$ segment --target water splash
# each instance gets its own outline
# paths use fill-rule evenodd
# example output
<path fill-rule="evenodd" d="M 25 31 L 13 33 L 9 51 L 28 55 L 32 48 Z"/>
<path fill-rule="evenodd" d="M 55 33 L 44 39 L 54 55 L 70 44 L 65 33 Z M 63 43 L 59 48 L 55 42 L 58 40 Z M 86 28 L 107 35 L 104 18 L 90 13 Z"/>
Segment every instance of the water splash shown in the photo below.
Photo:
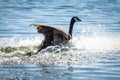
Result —
<path fill-rule="evenodd" d="M 43 50 L 36 55 L 34 55 L 30 57 L 24 55 L 26 52 L 31 51 L 36 49 L 35 45 L 36 46 L 38 46 L 40 43 L 42 39 L 37 37 L 32 39 L 21 39 L 17 41 L 16 40 L 15 38 L 5 38 L 0 40 L 0 64 L 48 64 L 65 65 L 73 65 L 79 63 L 90 63 L 100 61 L 108 60 L 110 56 L 111 56 L 115 55 L 112 53 L 116 53 L 120 51 L 120 44 L 119 39 L 120 41 L 120 36 L 101 36 L 97 35 L 91 36 L 84 36 L 86 35 L 82 34 L 86 32 L 84 30 L 83 32 L 77 36 L 73 37 L 73 38 L 67 45 L 55 46 L 51 46 Z M 6 52 L 3 50 L 1 49 L 7 49 L 5 48 L 16 49 L 10 52 Z"/>
<path fill-rule="evenodd" d="M 106 52 L 104 53 L 111 52 L 116 52 L 120 50 L 120 41 L 119 43 L 120 37 L 118 36 L 109 37 L 105 36 L 97 36 L 89 37 L 81 36 L 77 38 L 74 38 L 73 41 L 73 45 L 78 49 L 83 49 L 87 50 L 91 52 L 91 51 L 98 52 Z"/>

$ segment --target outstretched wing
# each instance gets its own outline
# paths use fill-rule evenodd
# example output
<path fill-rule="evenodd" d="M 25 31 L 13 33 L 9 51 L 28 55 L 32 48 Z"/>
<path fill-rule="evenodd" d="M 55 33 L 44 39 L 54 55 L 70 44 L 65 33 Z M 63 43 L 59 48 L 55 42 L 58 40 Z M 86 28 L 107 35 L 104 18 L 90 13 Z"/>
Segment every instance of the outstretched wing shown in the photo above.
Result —
<path fill-rule="evenodd" d="M 38 52 L 42 49 L 46 48 L 46 47 L 59 44 L 68 42 L 70 39 L 70 35 L 64 31 L 60 29 L 49 26 L 38 24 L 31 24 L 30 27 L 32 25 L 36 27 L 37 27 L 38 32 L 43 34 L 45 37 L 45 38 L 42 42 L 38 47 L 37 52 Z"/>
<path fill-rule="evenodd" d="M 54 44 L 58 44 L 64 42 L 64 41 L 68 41 L 70 39 L 70 35 L 64 31 L 58 28 L 53 27 L 45 25 L 37 24 L 31 24 L 30 27 L 32 25 L 37 27 L 38 30 L 40 29 L 38 28 L 42 29 L 40 30 L 43 35 L 44 33 L 46 40 L 45 38 L 46 42 L 49 42 L 50 44 L 50 42 Z M 38 32 L 39 32 L 39 31 L 38 31 Z"/>

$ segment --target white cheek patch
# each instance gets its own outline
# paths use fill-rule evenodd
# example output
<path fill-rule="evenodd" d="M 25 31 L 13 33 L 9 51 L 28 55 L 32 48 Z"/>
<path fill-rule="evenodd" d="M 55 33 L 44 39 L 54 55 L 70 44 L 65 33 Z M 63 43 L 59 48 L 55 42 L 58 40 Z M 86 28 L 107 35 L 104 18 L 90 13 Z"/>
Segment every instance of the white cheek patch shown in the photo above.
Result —
<path fill-rule="evenodd" d="M 78 20 L 75 18 L 74 19 L 77 23 Z"/>

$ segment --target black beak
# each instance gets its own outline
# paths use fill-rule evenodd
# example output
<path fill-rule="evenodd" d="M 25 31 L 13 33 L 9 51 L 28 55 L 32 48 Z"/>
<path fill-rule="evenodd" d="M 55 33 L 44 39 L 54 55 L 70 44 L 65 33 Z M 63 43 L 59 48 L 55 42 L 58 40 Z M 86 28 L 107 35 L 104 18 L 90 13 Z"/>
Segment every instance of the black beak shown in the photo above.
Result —
<path fill-rule="evenodd" d="M 79 21 L 83 21 L 82 20 L 78 18 L 77 20 Z"/>

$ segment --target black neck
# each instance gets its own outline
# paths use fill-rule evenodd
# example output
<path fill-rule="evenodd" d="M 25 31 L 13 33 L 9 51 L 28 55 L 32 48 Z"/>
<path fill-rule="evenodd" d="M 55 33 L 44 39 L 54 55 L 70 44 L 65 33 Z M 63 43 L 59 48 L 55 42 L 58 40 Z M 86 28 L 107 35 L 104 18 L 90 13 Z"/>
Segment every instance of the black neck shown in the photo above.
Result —
<path fill-rule="evenodd" d="M 72 18 L 70 22 L 69 31 L 69 33 L 72 37 L 73 26 L 75 22 L 76 21 Z"/>

